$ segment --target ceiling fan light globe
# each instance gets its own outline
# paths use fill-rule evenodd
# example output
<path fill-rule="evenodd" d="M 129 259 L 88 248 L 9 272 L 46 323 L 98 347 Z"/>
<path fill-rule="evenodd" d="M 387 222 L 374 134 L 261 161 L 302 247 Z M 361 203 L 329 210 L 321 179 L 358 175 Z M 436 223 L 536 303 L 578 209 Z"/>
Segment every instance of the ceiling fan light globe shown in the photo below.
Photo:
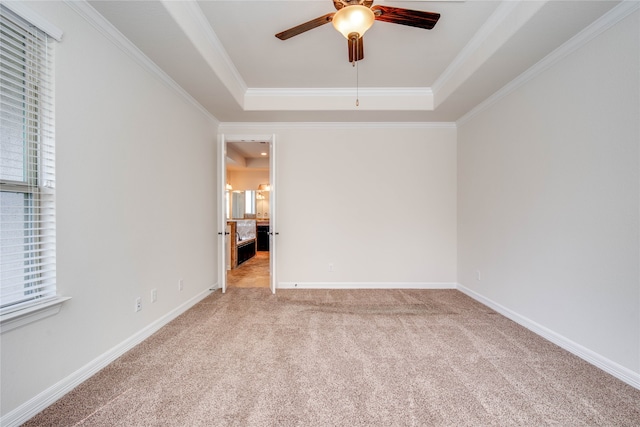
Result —
<path fill-rule="evenodd" d="M 375 15 L 371 9 L 365 6 L 359 5 L 349 5 L 337 11 L 333 17 L 332 22 L 335 29 L 342 34 L 345 38 L 349 39 L 349 35 L 356 32 L 361 38 L 367 30 L 372 26 L 375 19 Z"/>

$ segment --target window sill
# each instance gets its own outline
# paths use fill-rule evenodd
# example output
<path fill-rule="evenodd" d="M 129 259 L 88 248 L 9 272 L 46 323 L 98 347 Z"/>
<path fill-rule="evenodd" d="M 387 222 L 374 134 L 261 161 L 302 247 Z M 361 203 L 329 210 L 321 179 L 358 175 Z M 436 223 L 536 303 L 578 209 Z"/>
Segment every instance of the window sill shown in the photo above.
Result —
<path fill-rule="evenodd" d="M 60 311 L 62 303 L 72 298 L 70 297 L 55 297 L 55 298 L 23 308 L 23 309 L 8 313 L 0 316 L 0 334 L 23 326 L 36 321 L 55 315 Z"/>

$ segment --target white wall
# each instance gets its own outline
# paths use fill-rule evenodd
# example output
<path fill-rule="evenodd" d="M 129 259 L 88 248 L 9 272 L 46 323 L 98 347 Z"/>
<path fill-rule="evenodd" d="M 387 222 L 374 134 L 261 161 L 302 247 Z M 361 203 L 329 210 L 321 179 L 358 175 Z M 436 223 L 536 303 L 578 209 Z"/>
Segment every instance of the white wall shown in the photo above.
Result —
<path fill-rule="evenodd" d="M 486 110 L 461 125 L 458 130 L 458 240 L 459 282 L 474 292 L 530 320 L 599 356 L 636 373 L 640 373 L 639 193 L 640 90 L 639 83 L 639 18 L 636 12 Z"/>
<path fill-rule="evenodd" d="M 1 337 L 1 411 L 4 416 L 74 373 L 169 313 L 203 295 L 217 281 L 216 214 L 215 142 L 217 130 L 214 122 L 138 65 L 62 2 L 30 3 L 29 6 L 64 31 L 63 41 L 56 47 L 57 231 L 57 270 L 59 294 L 72 297 L 57 315 L 5 333 Z M 143 311 L 134 314 L 134 301 L 139 295 L 143 300 Z M 151 305 L 149 292 L 157 288 L 158 301 Z M 184 279 L 185 290 L 178 292 L 178 281 Z"/>
<path fill-rule="evenodd" d="M 456 130 L 452 125 L 300 125 L 294 126 L 278 125 L 246 127 L 224 124 L 224 134 L 276 134 L 276 157 L 277 237 L 278 257 L 277 269 L 279 286 L 354 286 L 432 286 L 436 284 L 456 285 Z M 333 264 L 335 271 L 329 272 L 329 264 Z"/>

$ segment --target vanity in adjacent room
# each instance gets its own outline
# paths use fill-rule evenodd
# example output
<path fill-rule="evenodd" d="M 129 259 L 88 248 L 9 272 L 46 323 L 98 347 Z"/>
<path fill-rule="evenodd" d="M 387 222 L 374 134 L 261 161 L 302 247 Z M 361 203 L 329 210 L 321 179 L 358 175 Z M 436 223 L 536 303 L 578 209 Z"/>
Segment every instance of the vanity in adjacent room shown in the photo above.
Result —
<path fill-rule="evenodd" d="M 256 233 L 257 229 L 256 224 L 256 220 L 250 219 L 244 220 L 228 220 L 227 223 L 230 236 L 230 268 L 233 269 L 255 256 L 256 252 L 256 246 L 257 238 Z"/>

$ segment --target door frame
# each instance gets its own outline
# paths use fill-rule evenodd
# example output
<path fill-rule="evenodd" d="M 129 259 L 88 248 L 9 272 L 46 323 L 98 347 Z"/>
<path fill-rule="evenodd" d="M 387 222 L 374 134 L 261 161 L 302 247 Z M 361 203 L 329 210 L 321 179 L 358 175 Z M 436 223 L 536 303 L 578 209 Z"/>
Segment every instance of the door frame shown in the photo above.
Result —
<path fill-rule="evenodd" d="M 277 192 L 276 179 L 276 137 L 274 133 L 269 143 L 269 175 L 270 179 L 269 206 L 270 210 L 269 217 L 269 251 L 270 283 L 270 287 L 272 294 L 276 294 L 276 285 L 277 281 L 276 270 L 276 241 L 276 237 L 279 233 L 276 230 L 276 196 Z"/>
<path fill-rule="evenodd" d="M 218 192 L 217 196 L 219 209 L 218 210 L 219 221 L 218 222 L 218 249 L 219 253 L 218 260 L 219 273 L 218 282 L 223 293 L 225 293 L 227 288 L 226 277 L 227 272 L 226 259 L 226 240 L 227 236 L 226 203 L 225 199 L 227 170 L 226 169 L 226 147 L 227 141 L 258 140 L 268 142 L 270 151 L 269 162 L 270 190 L 269 211 L 269 243 L 270 261 L 269 265 L 270 273 L 270 288 L 272 293 L 275 294 L 277 285 L 276 264 L 276 237 L 278 234 L 276 231 L 276 178 L 275 163 L 276 149 L 276 134 L 228 134 L 220 133 L 218 137 Z"/>

